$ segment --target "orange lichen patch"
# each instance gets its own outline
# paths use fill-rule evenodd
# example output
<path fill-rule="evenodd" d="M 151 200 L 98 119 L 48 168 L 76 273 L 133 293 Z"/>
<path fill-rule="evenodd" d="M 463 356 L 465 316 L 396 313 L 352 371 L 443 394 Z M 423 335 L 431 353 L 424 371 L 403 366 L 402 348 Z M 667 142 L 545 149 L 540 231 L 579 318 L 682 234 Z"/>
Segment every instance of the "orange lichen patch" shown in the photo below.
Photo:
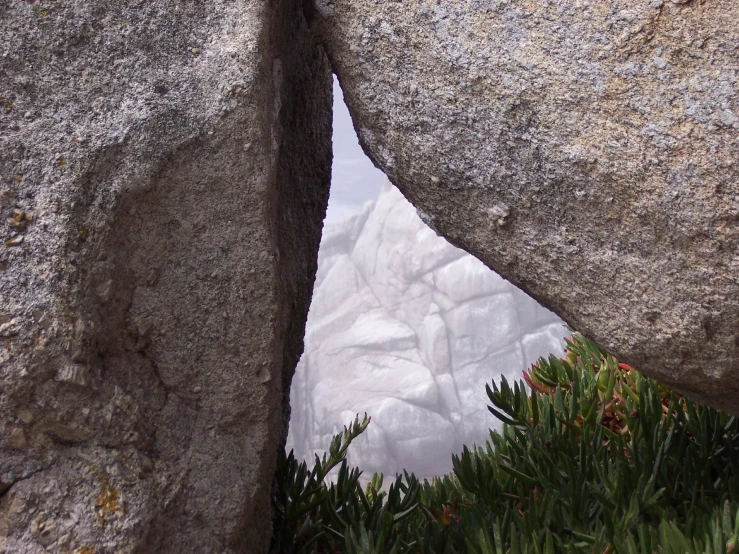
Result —
<path fill-rule="evenodd" d="M 124 510 L 120 502 L 120 490 L 111 486 L 107 480 L 102 481 L 102 490 L 95 502 L 95 510 L 98 517 L 98 522 L 100 526 L 104 526 L 108 518 L 117 514 L 123 514 Z"/>
<path fill-rule="evenodd" d="M 59 166 L 65 166 L 67 163 L 66 159 L 62 156 L 60 156 L 57 160 L 58 167 Z"/>

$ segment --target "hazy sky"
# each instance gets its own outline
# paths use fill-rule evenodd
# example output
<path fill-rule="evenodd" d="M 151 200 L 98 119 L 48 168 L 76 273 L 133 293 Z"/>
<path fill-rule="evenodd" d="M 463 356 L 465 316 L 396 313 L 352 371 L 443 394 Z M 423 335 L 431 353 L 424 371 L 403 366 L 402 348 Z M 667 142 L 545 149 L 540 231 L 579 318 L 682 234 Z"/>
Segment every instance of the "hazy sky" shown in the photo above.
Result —
<path fill-rule="evenodd" d="M 326 223 L 333 223 L 358 211 L 365 202 L 376 199 L 385 177 L 365 155 L 360 146 L 337 79 L 334 76 L 333 150 L 334 154 L 330 197 L 326 219 Z"/>

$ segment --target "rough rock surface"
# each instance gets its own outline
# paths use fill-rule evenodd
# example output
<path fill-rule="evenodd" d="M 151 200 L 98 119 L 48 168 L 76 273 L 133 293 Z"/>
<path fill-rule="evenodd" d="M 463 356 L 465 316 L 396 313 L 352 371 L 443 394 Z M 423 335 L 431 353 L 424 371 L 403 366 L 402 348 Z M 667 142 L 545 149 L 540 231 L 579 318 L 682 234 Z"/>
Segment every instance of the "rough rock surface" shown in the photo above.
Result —
<path fill-rule="evenodd" d="M 376 2 L 367 0 L 316 0 L 311 24 L 321 31 L 334 70 L 338 74 L 362 144 L 369 154 L 439 232 L 554 310 L 573 326 L 650 375 L 671 384 L 694 399 L 739 413 L 739 111 L 737 58 L 739 3 L 692 0 L 497 0 Z"/>
<path fill-rule="evenodd" d="M 308 40 L 302 14 L 293 2 L 66 1 L 45 3 L 3 2 L 0 8 L 0 201 L 3 235 L 0 257 L 0 551 L 18 554 L 48 552 L 147 553 L 263 552 L 269 532 L 269 489 L 284 425 L 283 397 L 300 352 L 330 174 L 331 78 L 323 51 Z"/>
<path fill-rule="evenodd" d="M 464 444 L 485 443 L 489 429 L 499 424 L 489 412 L 485 384 L 504 375 L 510 380 L 520 380 L 522 370 L 550 352 L 561 356 L 567 331 L 558 318 L 472 256 L 452 246 L 423 223 L 403 195 L 388 182 L 377 200 L 362 213 L 326 229 L 319 253 L 319 268 L 306 328 L 305 351 L 296 370 L 291 391 L 292 416 L 288 444 L 301 459 L 312 460 L 314 452 L 326 449 L 332 436 L 358 414 L 366 412 L 373 418 L 368 430 L 349 448 L 350 463 L 361 468 L 367 477 L 376 471 L 392 475 L 405 469 L 427 478 L 452 471 L 451 454 L 460 452 Z"/>

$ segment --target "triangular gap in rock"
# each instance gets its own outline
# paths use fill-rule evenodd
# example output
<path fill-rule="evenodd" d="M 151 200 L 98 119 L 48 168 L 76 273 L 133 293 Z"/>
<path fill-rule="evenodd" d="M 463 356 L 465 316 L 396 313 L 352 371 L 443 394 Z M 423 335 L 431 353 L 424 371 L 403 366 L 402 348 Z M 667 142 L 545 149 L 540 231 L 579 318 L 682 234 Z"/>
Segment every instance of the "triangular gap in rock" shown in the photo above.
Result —
<path fill-rule="evenodd" d="M 448 244 L 423 223 L 412 206 L 361 151 L 338 81 L 334 79 L 334 159 L 330 201 L 319 257 L 319 266 L 306 330 L 305 351 L 294 376 L 291 393 L 292 416 L 287 446 L 312 466 L 313 453 L 326 450 L 332 436 L 352 421 L 356 413 L 369 413 L 373 422 L 349 450 L 349 463 L 358 466 L 368 479 L 374 471 L 391 475 L 405 468 L 423 479 L 451 471 L 451 454 L 462 450 L 462 445 L 485 442 L 489 428 L 499 425 L 486 408 L 485 384 L 504 375 L 513 380 L 540 356 L 563 351 L 563 338 L 568 332 L 557 317 L 468 254 Z"/>

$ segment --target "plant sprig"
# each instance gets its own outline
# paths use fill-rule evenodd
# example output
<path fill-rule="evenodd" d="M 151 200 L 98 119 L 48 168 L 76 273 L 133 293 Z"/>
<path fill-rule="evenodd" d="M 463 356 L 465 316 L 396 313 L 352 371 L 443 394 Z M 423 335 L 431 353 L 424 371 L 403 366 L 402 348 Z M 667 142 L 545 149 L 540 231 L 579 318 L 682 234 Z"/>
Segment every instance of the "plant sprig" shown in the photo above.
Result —
<path fill-rule="evenodd" d="M 454 472 L 421 484 L 413 474 L 398 475 L 387 492 L 382 489 L 383 475 L 375 475 L 365 489 L 359 483 L 360 470 L 346 466 L 346 452 L 352 441 L 366 429 L 370 418 L 355 421 L 332 440 L 329 450 L 310 471 L 291 454 L 280 456 L 275 483 L 273 552 L 374 554 L 379 553 L 478 554 L 621 553 L 634 554 L 661 552 L 667 554 L 736 552 L 739 535 L 739 423 L 735 417 L 694 403 L 611 356 L 587 339 L 577 334 L 568 340 L 565 358 L 542 358 L 512 386 L 506 380 L 486 386 L 490 412 L 504 422 L 502 431 L 492 431 L 486 445 L 467 447 L 453 458 Z M 335 483 L 324 482 L 336 465 L 340 467 Z"/>

